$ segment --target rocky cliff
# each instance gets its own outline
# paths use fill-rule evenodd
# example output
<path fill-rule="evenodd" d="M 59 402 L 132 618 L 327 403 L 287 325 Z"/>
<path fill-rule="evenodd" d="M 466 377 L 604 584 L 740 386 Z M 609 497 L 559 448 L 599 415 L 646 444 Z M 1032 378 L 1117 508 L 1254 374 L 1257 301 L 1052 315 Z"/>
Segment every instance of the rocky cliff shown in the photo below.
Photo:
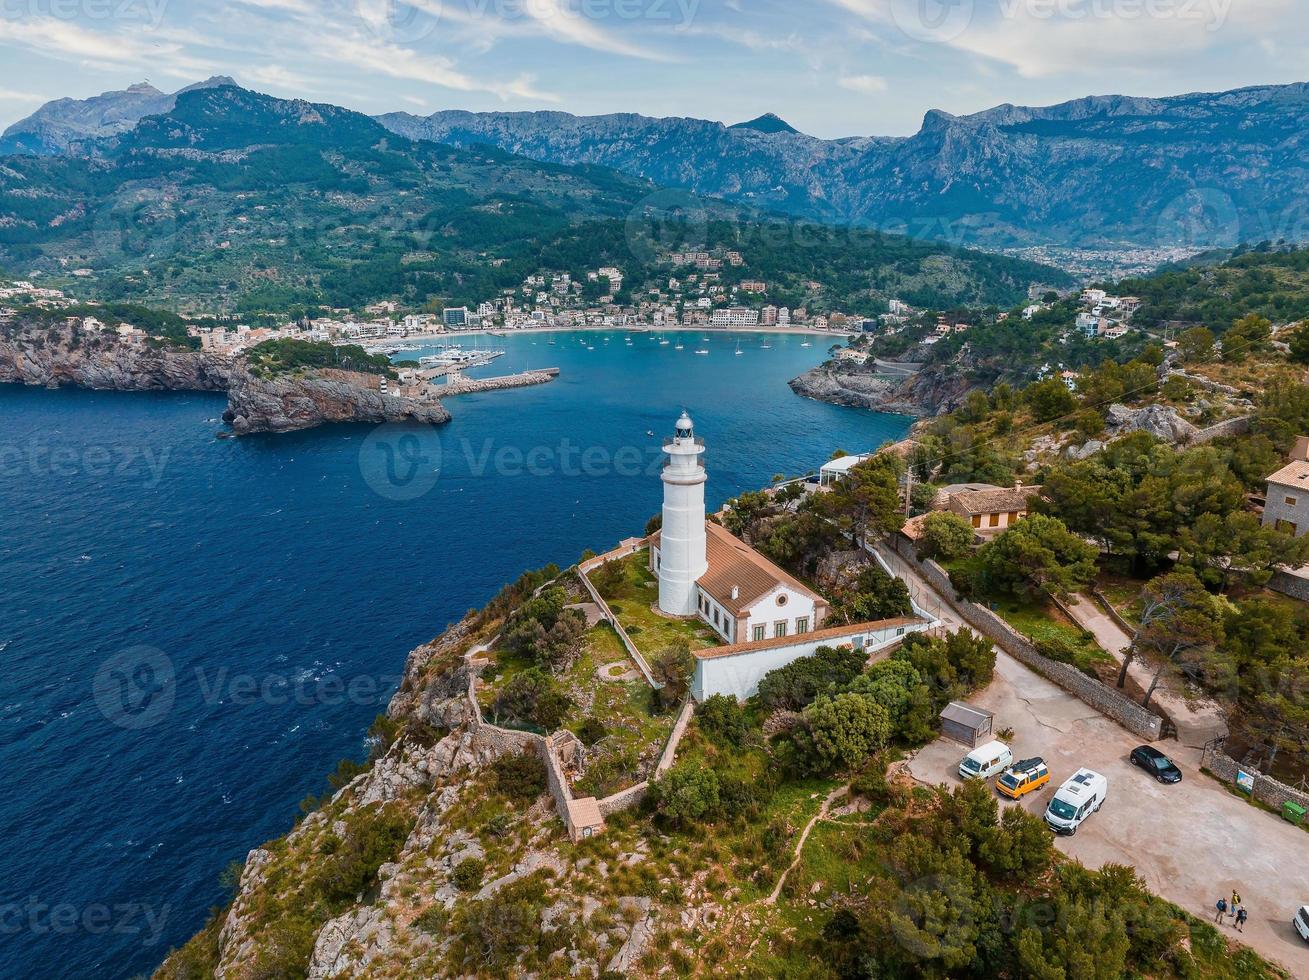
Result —
<path fill-rule="evenodd" d="M 971 386 L 960 372 L 948 372 L 934 366 L 904 378 L 893 378 L 877 375 L 868 370 L 835 362 L 828 362 L 806 372 L 788 383 L 797 395 L 839 405 L 920 416 L 932 415 L 953 410 L 960 405 Z"/>
<path fill-rule="evenodd" d="M 228 389 L 234 366 L 230 360 L 194 351 L 177 351 L 150 344 L 123 340 L 112 334 L 86 334 L 62 328 L 54 331 L 17 331 L 11 336 L 0 335 L 0 382 L 19 383 L 51 387 L 72 386 L 101 390 L 129 390 L 221 391 Z"/>
<path fill-rule="evenodd" d="M 374 423 L 408 421 L 439 424 L 450 421 L 450 416 L 438 400 L 420 401 L 379 393 L 375 376 L 341 371 L 325 371 L 307 376 L 285 376 L 266 379 L 255 376 L 245 370 L 237 370 L 228 391 L 229 405 L 223 416 L 238 435 L 256 432 L 286 432 L 336 422 L 365 422 Z"/>
<path fill-rule="evenodd" d="M 241 358 L 233 359 L 196 351 L 174 350 L 155 342 L 123 339 L 112 333 L 95 334 L 64 326 L 57 328 L 14 328 L 0 336 L 0 381 L 52 387 L 73 386 L 101 390 L 144 391 L 227 391 L 228 405 L 224 418 L 238 435 L 298 430 L 335 422 L 387 422 L 410 421 L 437 424 L 449 421 L 450 415 L 436 399 L 420 401 L 380 393 L 375 375 L 329 370 L 269 377 L 254 375 Z"/>

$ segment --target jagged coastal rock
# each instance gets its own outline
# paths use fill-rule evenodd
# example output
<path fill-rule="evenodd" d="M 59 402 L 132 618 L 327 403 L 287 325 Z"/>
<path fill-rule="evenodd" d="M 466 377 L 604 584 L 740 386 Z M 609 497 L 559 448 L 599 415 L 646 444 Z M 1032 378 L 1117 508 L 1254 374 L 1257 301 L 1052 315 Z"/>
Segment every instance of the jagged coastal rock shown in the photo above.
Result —
<path fill-rule="evenodd" d="M 971 386 L 961 372 L 947 373 L 931 367 L 912 375 L 896 378 L 878 375 L 868 370 L 836 362 L 829 362 L 812 369 L 789 382 L 791 389 L 803 397 L 839 405 L 919 416 L 929 416 L 952 410 L 961 403 Z"/>
<path fill-rule="evenodd" d="M 176 351 L 149 345 L 123 341 L 115 336 L 81 337 L 64 328 L 41 335 L 21 334 L 11 339 L 0 335 L 0 382 L 56 387 L 67 385 L 99 390 L 145 390 L 222 391 L 228 388 L 234 366 L 230 361 L 200 352 Z"/>
<path fill-rule="evenodd" d="M 243 358 L 234 359 L 197 351 L 176 350 L 153 340 L 120 337 L 111 332 L 89 333 L 66 325 L 48 329 L 17 329 L 0 336 L 0 383 L 18 383 L 50 387 L 73 386 L 99 390 L 146 391 L 227 391 L 229 403 L 223 417 L 238 435 L 266 432 L 286 432 L 334 422 L 412 422 L 442 424 L 451 418 L 438 399 L 418 400 L 380 393 L 377 376 L 329 369 L 263 378 L 251 372 Z"/>
<path fill-rule="evenodd" d="M 375 386 L 375 376 L 339 371 L 323 371 L 308 377 L 289 376 L 263 379 L 242 370 L 235 372 L 228 392 L 229 405 L 223 416 L 238 435 L 260 432 L 283 432 L 309 428 L 332 422 L 389 422 L 410 421 L 435 424 L 447 423 L 451 417 L 438 400 L 422 402 L 380 393 Z"/>

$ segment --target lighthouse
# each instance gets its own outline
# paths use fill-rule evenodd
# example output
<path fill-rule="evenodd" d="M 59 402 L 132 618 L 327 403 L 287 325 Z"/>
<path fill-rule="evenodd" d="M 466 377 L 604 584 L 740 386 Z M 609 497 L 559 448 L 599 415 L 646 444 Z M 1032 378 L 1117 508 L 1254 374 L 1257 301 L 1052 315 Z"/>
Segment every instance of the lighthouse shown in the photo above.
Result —
<path fill-rule="evenodd" d="M 697 580 L 707 571 L 704 486 L 707 478 L 703 464 L 704 442 L 695 436 L 692 420 L 684 411 L 676 424 L 674 437 L 663 444 L 663 452 L 669 457 L 662 472 L 664 495 L 657 574 L 659 585 L 658 608 L 669 615 L 692 616 L 697 614 L 698 598 Z"/>

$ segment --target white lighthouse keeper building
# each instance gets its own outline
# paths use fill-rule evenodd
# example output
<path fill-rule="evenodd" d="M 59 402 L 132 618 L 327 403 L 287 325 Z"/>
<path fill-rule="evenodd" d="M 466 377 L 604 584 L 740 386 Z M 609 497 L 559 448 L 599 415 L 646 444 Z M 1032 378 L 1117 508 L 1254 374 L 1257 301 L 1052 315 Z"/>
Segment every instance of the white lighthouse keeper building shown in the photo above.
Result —
<path fill-rule="evenodd" d="M 674 437 L 663 444 L 663 451 L 669 457 L 662 472 L 664 495 L 657 573 L 659 586 L 658 608 L 669 615 L 694 616 L 698 613 L 698 580 L 707 570 L 706 518 L 704 489 L 707 474 L 702 461 L 704 442 L 695 436 L 692 421 L 684 411 L 676 424 Z"/>

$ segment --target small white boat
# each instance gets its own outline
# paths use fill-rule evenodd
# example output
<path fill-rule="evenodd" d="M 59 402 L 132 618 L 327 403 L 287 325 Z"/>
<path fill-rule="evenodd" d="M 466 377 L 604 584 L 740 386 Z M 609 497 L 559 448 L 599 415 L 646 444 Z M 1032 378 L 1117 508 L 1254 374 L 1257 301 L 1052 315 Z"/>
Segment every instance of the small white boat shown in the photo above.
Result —
<path fill-rule="evenodd" d="M 676 344 L 674 349 L 679 351 L 684 349 L 684 344 L 683 346 L 680 342 Z"/>
<path fill-rule="evenodd" d="M 765 349 L 765 350 L 773 348 L 772 347 L 772 345 L 768 343 L 765 343 L 761 345 L 761 349 Z"/>
<path fill-rule="evenodd" d="M 741 349 L 740 342 L 738 339 L 737 347 L 734 353 L 738 356 L 742 355 L 743 351 Z"/>
<path fill-rule="evenodd" d="M 810 342 L 806 341 L 804 341 L 800 346 L 803 348 L 808 348 L 812 346 Z"/>
<path fill-rule="evenodd" d="M 703 349 L 697 349 L 694 353 L 698 355 L 708 355 L 710 350 L 701 348 Z"/>

